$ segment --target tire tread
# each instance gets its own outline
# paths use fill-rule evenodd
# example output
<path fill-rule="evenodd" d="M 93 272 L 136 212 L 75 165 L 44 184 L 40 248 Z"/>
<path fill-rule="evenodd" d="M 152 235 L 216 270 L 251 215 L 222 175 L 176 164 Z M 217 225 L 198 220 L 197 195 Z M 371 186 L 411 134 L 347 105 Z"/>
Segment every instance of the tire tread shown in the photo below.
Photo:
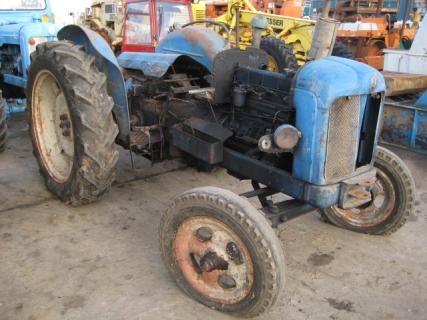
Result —
<path fill-rule="evenodd" d="M 82 153 L 78 159 L 79 169 L 72 178 L 74 180 L 67 192 L 59 192 L 54 182 L 45 170 L 41 170 L 47 183 L 48 188 L 66 202 L 73 205 L 79 205 L 96 201 L 110 186 L 114 179 L 115 173 L 115 166 L 118 160 L 118 152 L 115 145 L 115 139 L 118 133 L 118 128 L 112 116 L 112 110 L 114 106 L 113 100 L 109 97 L 106 86 L 106 76 L 96 68 L 93 57 L 86 54 L 83 47 L 68 41 L 51 41 L 38 46 L 33 58 L 33 63 L 30 69 L 30 75 L 38 59 L 51 59 L 55 62 L 55 68 L 63 71 L 65 81 L 62 85 L 70 89 L 73 111 L 77 118 L 75 139 L 80 142 Z M 41 167 L 43 162 L 38 158 Z M 41 156 L 35 151 L 36 157 Z M 36 148 L 35 142 L 33 142 L 34 148 Z"/>
<path fill-rule="evenodd" d="M 168 245 L 162 235 L 164 228 L 169 224 L 174 212 L 180 208 L 197 203 L 204 203 L 224 211 L 235 221 L 236 221 L 245 228 L 253 240 L 259 254 L 261 254 L 266 267 L 266 281 L 263 285 L 263 297 L 251 307 L 243 312 L 238 314 L 245 317 L 252 317 L 257 316 L 265 312 L 273 306 L 277 299 L 284 282 L 283 273 L 285 264 L 282 249 L 280 243 L 265 217 L 245 199 L 243 199 L 230 191 L 214 187 L 200 187 L 185 192 L 177 197 L 169 207 L 164 215 L 162 215 L 159 229 L 160 239 L 160 244 L 163 260 L 170 273 L 173 274 L 173 266 L 169 264 L 166 257 Z M 188 295 L 192 295 L 181 285 L 180 286 Z"/>
<path fill-rule="evenodd" d="M 389 167 L 396 171 L 396 173 L 401 181 L 402 186 L 404 190 L 404 198 L 405 206 L 401 209 L 404 210 L 398 213 L 398 218 L 393 222 L 377 226 L 374 228 L 357 228 L 335 218 L 334 217 L 333 208 L 329 208 L 320 210 L 321 217 L 324 222 L 330 223 L 342 228 L 348 229 L 357 232 L 375 235 L 389 235 L 395 232 L 405 224 L 409 215 L 413 212 L 415 203 L 415 182 L 407 166 L 396 154 L 385 148 L 381 147 L 377 147 L 376 162 L 379 162 L 383 166 Z"/>

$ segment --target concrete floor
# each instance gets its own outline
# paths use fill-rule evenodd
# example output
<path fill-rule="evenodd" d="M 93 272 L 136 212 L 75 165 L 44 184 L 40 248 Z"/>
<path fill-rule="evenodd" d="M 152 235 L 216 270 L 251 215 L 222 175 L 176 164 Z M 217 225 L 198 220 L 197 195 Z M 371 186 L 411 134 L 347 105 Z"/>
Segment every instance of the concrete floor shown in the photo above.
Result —
<path fill-rule="evenodd" d="M 130 170 L 129 155 L 123 151 L 120 161 L 117 181 L 109 193 L 98 203 L 78 208 L 69 207 L 56 200 L 45 188 L 32 153 L 25 122 L 14 119 L 11 124 L 9 149 L 0 156 L 0 320 L 13 319 L 37 320 L 42 319 L 187 319 L 232 319 L 232 317 L 211 310 L 200 305 L 180 292 L 166 272 L 159 255 L 157 229 L 160 215 L 175 195 L 192 187 L 206 185 L 220 186 L 238 192 L 249 190 L 248 184 L 229 177 L 222 169 L 212 174 L 199 173 L 176 162 L 169 162 L 152 167 L 139 158 L 136 172 Z M 316 213 L 305 215 L 281 227 L 278 233 L 285 250 L 287 283 L 275 308 L 261 319 L 427 319 L 427 182 L 425 157 L 400 150 L 398 152 L 410 167 L 415 177 L 418 189 L 418 199 L 415 213 L 398 233 L 388 237 L 365 236 L 336 228 L 320 221 Z"/>

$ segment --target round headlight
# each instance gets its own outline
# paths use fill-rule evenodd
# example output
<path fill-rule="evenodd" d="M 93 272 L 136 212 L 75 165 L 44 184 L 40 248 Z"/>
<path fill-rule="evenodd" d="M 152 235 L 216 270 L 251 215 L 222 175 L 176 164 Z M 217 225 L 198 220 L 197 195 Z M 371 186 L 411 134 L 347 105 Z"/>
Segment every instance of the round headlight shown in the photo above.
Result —
<path fill-rule="evenodd" d="M 274 131 L 273 139 L 274 137 L 274 142 L 279 149 L 289 150 L 293 149 L 297 144 L 299 140 L 301 137 L 301 132 L 293 126 L 288 124 L 284 124 L 280 126 Z"/>

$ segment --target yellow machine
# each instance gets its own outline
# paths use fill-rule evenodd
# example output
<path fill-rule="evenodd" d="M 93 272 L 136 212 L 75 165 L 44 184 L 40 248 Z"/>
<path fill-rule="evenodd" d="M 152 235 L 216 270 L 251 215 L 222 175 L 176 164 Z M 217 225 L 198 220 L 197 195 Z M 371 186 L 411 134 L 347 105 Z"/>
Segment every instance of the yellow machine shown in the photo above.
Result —
<path fill-rule="evenodd" d="M 268 22 L 268 27 L 263 33 L 263 37 L 272 37 L 282 41 L 289 46 L 297 60 L 297 65 L 304 65 L 312 42 L 312 35 L 315 25 L 315 21 L 311 20 L 266 13 L 258 11 L 256 9 L 249 0 L 229 0 L 227 6 L 227 11 L 222 15 L 217 17 L 213 17 L 212 20 L 226 24 L 230 30 L 238 30 L 239 38 L 239 46 L 243 49 L 252 44 L 252 30 L 251 23 L 253 18 L 257 16 L 262 16 L 266 18 Z M 229 34 L 220 28 L 216 27 L 217 31 L 222 33 L 225 38 L 229 37 L 232 44 L 236 44 L 236 31 Z M 269 64 L 270 71 L 278 71 L 277 63 L 272 58 Z M 194 4 L 193 12 L 198 11 L 197 17 L 203 16 L 200 14 L 202 3 Z M 275 47 L 281 47 L 278 42 Z"/>

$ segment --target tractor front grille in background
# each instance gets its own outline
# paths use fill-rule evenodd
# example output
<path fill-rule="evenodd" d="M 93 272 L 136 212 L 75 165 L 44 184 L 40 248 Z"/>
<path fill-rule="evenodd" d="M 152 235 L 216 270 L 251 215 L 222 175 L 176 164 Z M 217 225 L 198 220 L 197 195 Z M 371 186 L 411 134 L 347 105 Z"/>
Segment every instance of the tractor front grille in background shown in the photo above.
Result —
<path fill-rule="evenodd" d="M 325 179 L 330 180 L 344 177 L 354 172 L 356 166 L 358 143 L 360 128 L 360 96 L 352 96 L 350 97 L 343 97 L 336 100 L 330 109 L 329 120 L 328 134 L 326 150 Z"/>

